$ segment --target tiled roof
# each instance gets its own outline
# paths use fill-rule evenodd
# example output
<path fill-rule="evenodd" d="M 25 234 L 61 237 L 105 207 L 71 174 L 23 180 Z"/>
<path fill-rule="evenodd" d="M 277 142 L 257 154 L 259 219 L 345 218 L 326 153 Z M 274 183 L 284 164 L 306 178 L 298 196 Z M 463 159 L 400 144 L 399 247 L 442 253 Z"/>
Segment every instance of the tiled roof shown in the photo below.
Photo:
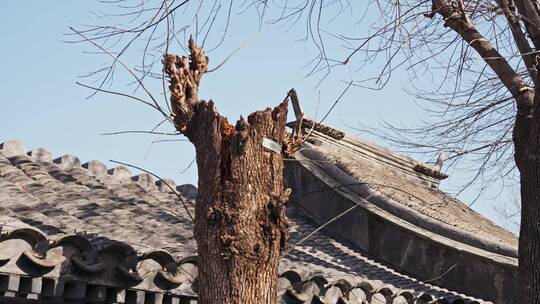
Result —
<path fill-rule="evenodd" d="M 0 144 L 0 303 L 3 297 L 23 298 L 27 301 L 42 299 L 62 302 L 82 299 L 94 303 L 188 303 L 197 299 L 197 271 L 196 246 L 192 233 L 192 223 L 183 206 L 184 203 L 192 213 L 196 189 L 189 185 L 176 186 L 169 180 L 155 182 L 151 176 L 144 174 L 133 176 L 125 166 L 108 169 L 100 162 L 92 161 L 82 164 L 77 157 L 67 155 L 54 159 L 45 149 L 35 149 L 29 152 L 20 143 L 12 141 Z M 287 211 L 291 226 L 290 248 L 284 253 L 280 268 L 279 293 L 282 303 L 484 303 L 416 280 L 368 257 L 357 248 L 327 233 L 316 231 L 316 226 L 296 207 L 290 206 Z"/>
<path fill-rule="evenodd" d="M 434 181 L 432 177 L 420 173 L 414 168 L 423 165 L 414 160 L 359 138 L 345 135 L 339 141 L 323 133 L 315 132 L 310 136 L 313 144 L 308 148 L 319 153 L 338 167 L 379 194 L 409 209 L 454 229 L 478 238 L 483 243 L 489 242 L 505 248 L 505 254 L 517 257 L 517 247 L 518 239 L 515 235 L 495 224 L 473 210 L 466 204 L 438 189 L 438 181 Z M 463 241 L 461 235 L 459 240 Z"/>
<path fill-rule="evenodd" d="M 293 190 L 290 200 L 299 206 L 316 223 L 355 245 L 368 254 L 418 278 L 468 294 L 500 303 L 512 303 L 517 295 L 517 237 L 477 213 L 462 202 L 438 189 L 440 180 L 444 177 L 435 166 L 422 163 L 377 145 L 326 126 L 311 129 L 307 127 L 303 130 L 308 134 L 301 148 L 294 155 L 295 159 L 286 163 L 286 181 Z M 419 166 L 427 170 L 418 170 Z"/>

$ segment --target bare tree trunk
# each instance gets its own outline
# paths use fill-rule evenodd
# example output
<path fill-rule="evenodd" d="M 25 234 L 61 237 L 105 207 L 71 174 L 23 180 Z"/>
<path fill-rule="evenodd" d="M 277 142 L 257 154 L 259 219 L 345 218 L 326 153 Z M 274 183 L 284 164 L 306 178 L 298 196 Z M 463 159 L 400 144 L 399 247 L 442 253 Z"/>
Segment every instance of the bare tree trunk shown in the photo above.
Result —
<path fill-rule="evenodd" d="M 522 125 L 519 129 L 516 121 L 516 128 L 514 132 L 514 140 L 516 148 L 516 160 L 520 173 L 521 199 L 521 224 L 519 238 L 519 256 L 520 304 L 535 304 L 540 303 L 540 151 L 538 148 L 539 139 L 538 126 L 534 127 L 530 129 L 524 126 L 531 126 L 531 124 Z"/>
<path fill-rule="evenodd" d="M 536 91 L 535 95 L 533 107 L 519 106 L 519 104 L 514 128 L 513 137 L 515 148 L 515 160 L 520 173 L 521 207 L 521 221 L 519 243 L 519 256 L 520 304 L 533 304 L 540 303 L 540 117 L 536 116 L 540 113 L 540 92 Z"/>
<path fill-rule="evenodd" d="M 287 226 L 283 204 L 288 198 L 288 192 L 283 190 L 283 155 L 262 146 L 263 137 L 282 144 L 286 138 L 285 124 L 287 115 L 287 103 L 283 102 L 273 110 L 269 109 L 252 113 L 246 121 L 242 117 L 234 127 L 216 111 L 212 101 L 207 102 L 198 99 L 197 90 L 200 79 L 207 68 L 208 58 L 190 39 L 191 58 L 166 55 L 164 68 L 171 79 L 171 101 L 176 128 L 188 137 L 195 147 L 199 174 L 198 193 L 195 216 L 195 236 L 198 248 L 199 264 L 199 303 L 276 303 L 276 288 L 280 254 L 287 240 Z"/>
<path fill-rule="evenodd" d="M 539 253 L 540 249 L 540 166 L 537 161 L 536 164 L 528 164 L 527 168 L 521 172 L 521 200 L 522 204 L 521 221 L 519 244 L 519 261 L 520 293 L 521 304 L 535 304 L 540 303 L 540 257 Z"/>

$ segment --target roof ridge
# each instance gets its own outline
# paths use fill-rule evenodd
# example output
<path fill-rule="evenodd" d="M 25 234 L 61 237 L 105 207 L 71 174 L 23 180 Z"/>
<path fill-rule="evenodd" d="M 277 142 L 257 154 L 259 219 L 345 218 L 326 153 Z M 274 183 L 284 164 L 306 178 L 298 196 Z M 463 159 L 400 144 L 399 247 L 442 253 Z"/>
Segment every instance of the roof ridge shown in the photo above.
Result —
<path fill-rule="evenodd" d="M 419 180 L 420 183 L 428 184 L 434 187 L 438 187 L 440 180 L 447 178 L 447 175 L 438 171 L 431 165 L 399 152 L 397 152 L 381 145 L 370 141 L 359 136 L 351 135 L 332 126 L 316 122 L 308 118 L 304 118 L 302 122 L 302 128 L 309 134 L 315 132 L 320 136 L 324 137 L 352 151 L 352 152 L 361 154 L 366 157 L 382 163 L 393 168 L 393 170 L 406 174 L 412 180 Z M 315 138 L 308 135 L 307 142 L 319 146 L 321 143 Z M 297 122 L 290 122 L 288 126 L 294 127 Z"/>
<path fill-rule="evenodd" d="M 172 192 L 172 188 L 178 193 L 182 193 L 184 189 L 188 192 L 186 196 L 192 198 L 196 195 L 196 186 L 188 183 L 186 184 L 176 185 L 175 181 L 169 178 L 162 178 L 155 180 L 152 175 L 143 171 L 137 174 L 133 174 L 126 166 L 120 165 L 115 167 L 109 168 L 99 160 L 92 160 L 82 163 L 78 157 L 72 154 L 66 154 L 53 158 L 53 154 L 44 148 L 39 147 L 28 151 L 25 146 L 21 141 L 15 140 L 6 140 L 0 143 L 0 153 L 9 158 L 20 156 L 28 156 L 35 162 L 50 162 L 55 164 L 63 170 L 70 170 L 76 168 L 87 170 L 93 175 L 106 174 L 120 181 L 130 179 L 146 189 L 158 190 L 164 192 Z"/>

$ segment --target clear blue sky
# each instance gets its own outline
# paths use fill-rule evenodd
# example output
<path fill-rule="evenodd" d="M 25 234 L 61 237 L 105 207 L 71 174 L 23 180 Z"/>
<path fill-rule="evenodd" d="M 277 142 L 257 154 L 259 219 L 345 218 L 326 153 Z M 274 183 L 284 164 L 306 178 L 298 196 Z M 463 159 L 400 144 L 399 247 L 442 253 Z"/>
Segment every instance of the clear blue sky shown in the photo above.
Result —
<path fill-rule="evenodd" d="M 197 183 L 196 165 L 181 173 L 194 157 L 193 149 L 189 142 L 151 143 L 159 137 L 151 135 L 126 135 L 104 136 L 99 133 L 127 130 L 148 130 L 161 120 L 159 116 L 145 107 L 127 100 L 107 95 L 98 95 L 88 101 L 84 99 L 90 93 L 87 89 L 77 86 L 74 82 L 82 80 L 76 76 L 90 71 L 99 65 L 111 61 L 106 57 L 86 54 L 82 51 L 96 51 L 88 44 L 67 44 L 62 41 L 74 22 L 88 22 L 92 20 L 89 11 L 102 9 L 96 1 L 29 1 L 1 0 L 0 5 L 0 35 L 2 42 L 0 57 L 3 63 L 0 73 L 0 104 L 0 141 L 14 139 L 22 141 L 28 149 L 44 147 L 57 156 L 70 153 L 78 156 L 82 162 L 95 159 L 103 162 L 110 167 L 115 166 L 107 161 L 113 159 L 141 166 L 162 176 L 174 179 L 178 183 Z M 211 55 L 211 62 L 218 63 L 244 42 L 251 42 L 217 71 L 206 76 L 202 82 L 200 96 L 206 99 L 213 99 L 222 113 L 232 121 L 255 110 L 277 104 L 292 86 L 296 89 L 308 115 L 314 115 L 320 90 L 320 112 L 325 112 L 345 86 L 340 80 L 348 81 L 346 74 L 331 77 L 317 88 L 318 77 L 305 78 L 307 64 L 314 54 L 311 44 L 296 41 L 303 34 L 301 29 L 286 32 L 283 28 L 270 27 L 258 32 L 256 20 L 246 15 L 235 16 L 225 43 Z M 407 79 L 398 73 L 383 91 L 374 91 L 358 88 L 350 89 L 328 118 L 326 122 L 351 133 L 358 133 L 346 126 L 360 123 L 377 126 L 382 120 L 407 123 L 415 121 L 421 113 L 410 97 L 402 91 Z M 472 207 L 494 221 L 503 224 L 493 211 L 493 206 L 507 202 L 515 192 L 510 189 L 497 199 L 490 199 L 494 192 L 489 193 Z M 451 178 L 443 182 L 443 190 L 451 191 L 464 177 L 461 173 L 450 171 Z M 472 189 L 459 197 L 464 201 L 471 201 L 476 191 Z M 119 83 L 130 81 L 126 73 L 116 76 Z M 152 85 L 152 89 L 159 91 L 159 85 Z M 365 134 L 359 135 L 377 141 Z M 171 52 L 181 53 L 180 49 Z"/>

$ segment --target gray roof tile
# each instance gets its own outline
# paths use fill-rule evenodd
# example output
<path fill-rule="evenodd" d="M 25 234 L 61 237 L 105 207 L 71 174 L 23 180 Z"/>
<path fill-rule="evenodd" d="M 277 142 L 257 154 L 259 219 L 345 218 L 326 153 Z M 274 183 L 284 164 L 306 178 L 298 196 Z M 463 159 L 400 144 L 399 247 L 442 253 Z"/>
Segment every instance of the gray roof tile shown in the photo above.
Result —
<path fill-rule="evenodd" d="M 27 156 L 23 145 L 18 142 L 6 142 L 0 146 L 0 247 L 0 281 L 13 282 L 8 284 L 0 284 L 0 295 L 26 296 L 23 290 L 32 289 L 37 298 L 56 293 L 66 298 L 90 297 L 97 300 L 119 296 L 132 299 L 151 297 L 165 302 L 173 299 L 196 300 L 196 262 L 189 258 L 196 253 L 196 244 L 192 233 L 193 225 L 179 200 L 184 201 L 192 213 L 197 189 L 191 185 L 176 186 L 172 180 L 156 181 L 147 174 L 133 176 L 124 166 L 107 170 L 101 162 L 91 161 L 82 165 L 77 157 L 65 155 L 54 160 L 45 149 L 34 149 Z M 282 257 L 279 285 L 283 303 L 391 303 L 413 303 L 426 290 L 433 299 L 437 297 L 454 298 L 454 294 L 416 280 L 374 261 L 356 248 L 324 232 L 320 231 L 307 238 L 317 227 L 293 205 L 287 211 L 291 225 L 290 248 Z M 178 268 L 175 272 L 166 267 L 164 260 L 176 261 Z M 46 254 L 41 256 L 34 252 L 42 246 Z M 74 280 L 63 282 L 67 275 Z M 21 267 L 23 259 L 28 267 Z M 457 296 L 467 301 L 467 296 Z"/>

